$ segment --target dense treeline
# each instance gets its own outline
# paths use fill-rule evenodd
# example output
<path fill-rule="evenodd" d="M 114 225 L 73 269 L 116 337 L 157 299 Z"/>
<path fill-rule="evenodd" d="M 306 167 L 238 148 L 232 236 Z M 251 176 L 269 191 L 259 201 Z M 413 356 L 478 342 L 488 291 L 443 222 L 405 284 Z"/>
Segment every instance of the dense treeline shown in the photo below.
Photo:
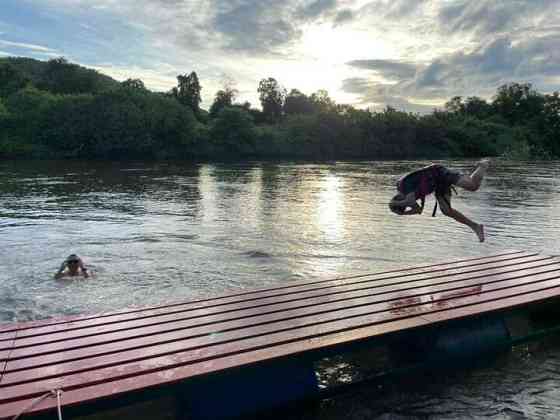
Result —
<path fill-rule="evenodd" d="M 202 87 L 195 72 L 177 76 L 177 86 L 165 94 L 148 91 L 141 80 L 133 79 L 120 83 L 95 71 L 68 62 L 62 58 L 43 62 L 26 58 L 0 58 L 0 158 L 165 158 L 198 159 L 255 158 L 351 159 L 474 157 L 503 155 L 515 158 L 552 158 L 560 156 L 560 94 L 540 94 L 528 84 L 511 83 L 499 87 L 491 103 L 478 97 L 452 98 L 443 108 L 428 115 L 411 114 L 388 107 L 383 112 L 373 112 L 335 103 L 324 90 L 308 96 L 294 88 L 288 93 L 274 78 L 263 79 L 257 87 L 262 109 L 255 109 L 248 103 L 236 103 L 236 90 L 229 84 L 217 92 L 209 111 L 200 108 Z"/>

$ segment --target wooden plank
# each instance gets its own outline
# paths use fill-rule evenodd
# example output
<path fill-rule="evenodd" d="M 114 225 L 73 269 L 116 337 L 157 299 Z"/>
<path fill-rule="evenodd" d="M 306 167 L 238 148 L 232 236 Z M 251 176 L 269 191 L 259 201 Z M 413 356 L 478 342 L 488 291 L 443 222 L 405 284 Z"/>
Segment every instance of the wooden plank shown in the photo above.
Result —
<path fill-rule="evenodd" d="M 539 280 L 538 274 L 547 278 L 548 274 L 560 271 L 560 262 L 554 264 L 512 272 L 474 278 L 444 285 L 436 290 L 428 283 L 413 290 L 396 290 L 389 288 L 382 288 L 374 294 L 364 294 L 360 292 L 347 292 L 339 296 L 311 300 L 303 305 L 299 302 L 273 305 L 270 311 L 264 311 L 260 308 L 239 311 L 234 317 L 231 313 L 176 322 L 170 325 L 169 329 L 162 329 L 160 325 L 140 329 L 132 335 L 129 331 L 110 333 L 100 336 L 91 336 L 16 349 L 12 353 L 8 371 L 14 371 L 61 361 L 75 360 L 96 355 L 113 353 L 123 350 L 166 343 L 218 332 L 222 333 L 233 329 L 248 328 L 275 321 L 286 321 L 302 316 L 317 315 L 332 311 L 344 311 L 349 308 L 389 302 L 392 309 L 403 297 L 404 291 L 406 298 L 412 299 L 425 295 L 446 294 L 446 299 L 454 294 L 460 296 L 474 287 L 485 285 L 486 289 L 512 286 Z"/>
<path fill-rule="evenodd" d="M 150 388 L 166 384 L 181 382 L 185 379 L 221 371 L 239 368 L 256 363 L 288 356 L 293 357 L 308 351 L 319 351 L 323 349 L 366 340 L 378 336 L 397 331 L 403 331 L 432 323 L 426 319 L 416 317 L 412 319 L 404 319 L 384 326 L 372 325 L 332 334 L 310 338 L 306 340 L 303 347 L 301 341 L 283 343 L 272 347 L 257 349 L 253 351 L 226 356 L 219 360 L 213 359 L 194 364 L 173 367 L 166 370 L 148 373 L 140 377 L 134 376 L 120 379 L 112 382 L 98 383 L 78 388 L 68 388 L 63 395 L 64 406 L 73 406 L 84 402 L 119 396 L 124 393 L 143 389 L 149 392 Z M 513 296 L 494 302 L 477 303 L 471 306 L 459 307 L 445 311 L 446 318 L 438 321 L 442 322 L 467 317 L 472 313 L 494 312 L 514 308 L 544 301 L 560 294 L 560 287 L 533 292 L 529 295 L 521 295 Z M 18 401 L 4 404 L 0 413 L 0 420 L 9 419 L 32 401 L 30 398 Z M 32 410 L 33 414 L 56 408 L 56 402 L 52 400 L 45 400 Z"/>
<path fill-rule="evenodd" d="M 63 388 L 68 391 L 78 387 L 90 386 L 135 376 L 142 372 L 142 376 L 137 378 L 137 389 L 146 387 L 149 376 L 153 381 L 152 373 L 158 377 L 157 383 L 168 383 L 177 380 L 222 370 L 232 367 L 231 360 L 243 354 L 247 354 L 246 363 L 254 363 L 265 360 L 312 350 L 317 338 L 321 347 L 333 346 L 375 336 L 383 335 L 402 328 L 395 328 L 393 322 L 379 324 L 379 314 L 359 318 L 359 323 L 351 322 L 347 319 L 314 326 L 302 335 L 302 329 L 274 333 L 245 340 L 168 355 L 120 365 L 115 369 L 111 367 L 77 373 L 61 378 L 56 378 L 12 386 L 2 391 L 1 402 L 5 403 L 18 399 L 27 399 L 43 393 L 45 389 Z M 447 319 L 469 316 L 480 313 L 477 305 L 485 303 L 488 311 L 493 311 L 510 306 L 524 305 L 560 294 L 560 284 L 557 278 L 551 281 L 540 283 L 541 289 L 535 289 L 528 285 L 499 291 L 486 294 L 485 300 L 481 301 L 479 296 L 469 296 L 457 299 L 455 305 L 445 310 L 462 308 L 457 316 L 448 314 Z M 417 327 L 432 322 L 425 316 L 428 311 L 408 318 L 411 322 L 407 328 Z M 280 346 L 293 344 L 291 353 L 284 353 Z M 114 393 L 119 393 L 119 382 L 112 382 Z M 361 335 L 365 328 L 369 332 L 365 337 Z M 337 337 L 336 341 L 332 342 L 331 333 Z M 175 376 L 178 370 L 182 372 L 179 378 Z M 422 304 L 430 307 L 434 302 Z M 262 350 L 267 356 L 262 356 Z M 442 311 L 437 309 L 430 312 Z"/>
<path fill-rule="evenodd" d="M 275 291 L 291 289 L 303 286 L 318 285 L 335 281 L 340 281 L 356 279 L 365 277 L 395 274 L 391 277 L 398 277 L 400 273 L 404 275 L 411 271 L 422 272 L 434 269 L 444 269 L 453 267 L 458 268 L 458 267 L 509 260 L 537 255 L 539 253 L 520 251 L 508 251 L 503 253 L 487 257 L 481 257 L 459 260 L 448 263 L 433 264 L 409 268 L 392 270 L 375 273 L 344 277 L 335 279 L 312 281 L 314 282 L 305 281 L 291 282 L 287 285 L 269 288 L 258 289 L 235 294 L 230 294 L 221 297 L 197 300 L 188 302 L 179 302 L 171 304 L 149 307 L 126 309 L 128 310 L 117 312 L 112 312 L 87 316 L 82 315 L 59 318 L 25 322 L 12 324 L 0 325 L 0 342 L 3 338 L 2 333 L 14 331 L 39 328 L 52 325 L 75 323 L 96 319 L 111 318 L 115 316 L 143 312 L 150 310 L 171 308 L 188 304 L 194 304 L 205 303 L 211 305 L 219 304 L 224 300 L 244 296 L 262 297 L 261 293 L 267 294 Z"/>
<path fill-rule="evenodd" d="M 411 303 L 409 300 L 396 305 L 385 302 L 374 308 L 359 307 L 346 309 L 342 312 L 329 312 L 321 315 L 320 319 L 315 315 L 299 318 L 297 324 L 286 325 L 281 322 L 274 322 L 247 330 L 219 333 L 151 347 L 123 351 L 116 355 L 112 354 L 50 365 L 39 371 L 32 369 L 5 374 L 3 382 L 0 386 L 4 399 L 16 392 L 28 392 L 38 386 L 44 389 L 54 383 L 75 386 L 81 382 L 95 380 L 99 372 L 103 372 L 103 377 L 109 379 L 113 375 L 122 375 L 125 371 L 129 375 L 138 374 L 139 371 L 155 368 L 161 369 L 170 363 L 192 363 L 201 358 L 210 358 L 221 352 L 247 351 L 255 341 L 263 343 L 297 339 L 303 341 L 320 333 L 336 332 L 340 329 L 352 329 L 368 324 L 387 324 L 398 319 L 421 315 L 442 310 L 439 302 L 445 294 L 425 295 Z M 470 299 L 471 304 L 481 301 L 501 299 L 515 294 L 532 292 L 536 290 L 560 286 L 560 273 L 539 276 L 538 283 L 521 284 L 510 287 L 484 290 L 480 287 L 470 291 L 463 296 L 450 298 L 444 310 L 458 306 Z"/>
<path fill-rule="evenodd" d="M 118 315 L 110 323 L 98 324 L 99 320 L 88 320 L 80 323 L 79 326 L 74 323 L 49 326 L 39 329 L 28 330 L 19 332 L 17 346 L 36 344 L 40 342 L 46 343 L 55 341 L 61 337 L 70 338 L 87 335 L 89 330 L 91 335 L 100 334 L 104 332 L 153 325 L 164 322 L 173 322 L 177 320 L 200 316 L 205 316 L 252 307 L 266 306 L 272 303 L 285 302 L 342 291 L 349 290 L 361 285 L 364 290 L 370 283 L 372 288 L 388 285 L 396 285 L 410 283 L 423 279 L 430 279 L 443 278 L 457 274 L 465 274 L 502 269 L 506 267 L 514 267 L 523 263 L 549 260 L 556 261 L 551 257 L 531 256 L 517 259 L 515 263 L 508 261 L 480 264 L 467 270 L 454 269 L 440 270 L 433 275 L 429 272 L 412 275 L 405 280 L 393 277 L 364 280 L 348 284 L 341 281 L 319 289 L 312 289 L 280 295 L 275 295 L 257 300 L 251 300 L 218 305 L 214 307 L 191 308 L 169 311 L 159 309 L 154 311 L 150 310 L 143 313 L 127 314 L 122 318 Z M 45 339 L 22 341 L 25 337 L 34 337 L 37 336 L 45 336 Z M 67 334 L 66 331 L 77 330 L 75 334 Z"/>
<path fill-rule="evenodd" d="M 1 384 L 7 367 L 7 363 L 10 357 L 13 347 L 17 333 L 14 333 L 14 337 L 12 341 L 12 345 L 11 348 L 5 350 L 0 352 L 0 384 Z"/>
<path fill-rule="evenodd" d="M 432 322 L 418 317 L 413 319 L 406 319 L 392 323 L 384 327 L 381 334 L 379 325 L 365 326 L 354 330 L 310 338 L 305 343 L 305 349 L 302 349 L 302 342 L 298 341 L 280 344 L 272 348 L 259 349 L 249 352 L 226 356 L 218 363 L 215 359 L 195 364 L 175 367 L 162 371 L 158 371 L 147 374 L 139 378 L 135 376 L 121 379 L 113 382 L 99 383 L 75 389 L 68 388 L 63 395 L 64 406 L 73 406 L 84 402 L 119 396 L 124 393 L 144 389 L 148 390 L 153 387 L 180 382 L 185 379 L 220 371 L 238 368 L 256 363 L 288 356 L 296 356 L 306 351 L 319 350 L 330 347 L 366 340 L 382 334 L 415 328 Z M 473 313 L 494 312 L 544 301 L 560 294 L 560 286 L 535 292 L 528 296 L 524 295 L 512 296 L 501 300 L 497 303 L 493 302 L 478 303 L 469 307 L 460 307 L 445 311 L 447 318 L 438 322 L 467 317 Z M 8 420 L 33 400 L 27 399 L 1 405 L 0 420 Z M 52 400 L 45 400 L 32 410 L 33 414 L 56 408 L 56 402 Z"/>
<path fill-rule="evenodd" d="M 154 320 L 157 322 L 148 322 L 144 319 L 108 325 L 61 332 L 33 337 L 18 338 L 15 347 L 19 349 L 26 346 L 34 346 L 64 341 L 73 339 L 98 336 L 104 333 L 118 333 L 131 335 L 140 334 L 147 328 L 172 328 L 178 322 L 191 320 L 192 325 L 204 324 L 212 321 L 211 316 L 217 316 L 219 320 L 251 315 L 243 312 L 253 310 L 259 313 L 265 313 L 276 310 L 276 305 L 283 304 L 301 306 L 309 305 L 319 302 L 323 299 L 332 300 L 343 297 L 354 292 L 363 295 L 380 294 L 392 291 L 405 290 L 430 285 L 434 286 L 476 278 L 489 277 L 495 273 L 504 274 L 532 267 L 541 267 L 550 266 L 551 270 L 559 262 L 555 260 L 543 260 L 512 267 L 512 270 L 494 269 L 468 274 L 463 273 L 441 278 L 438 283 L 432 278 L 417 277 L 423 279 L 401 285 L 395 286 L 366 286 L 357 288 L 350 286 L 341 286 L 329 294 L 323 294 L 305 293 L 299 294 L 297 299 L 280 300 L 274 299 L 263 299 L 260 305 L 255 306 L 233 305 L 227 307 L 225 311 L 196 310 L 188 313 L 186 317 L 179 316 L 175 314 L 162 316 Z"/>

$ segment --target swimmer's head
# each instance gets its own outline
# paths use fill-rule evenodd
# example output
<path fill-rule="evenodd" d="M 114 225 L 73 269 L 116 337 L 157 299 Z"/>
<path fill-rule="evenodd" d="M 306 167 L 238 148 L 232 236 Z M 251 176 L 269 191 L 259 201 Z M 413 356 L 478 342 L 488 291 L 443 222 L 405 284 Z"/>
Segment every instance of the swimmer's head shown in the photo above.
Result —
<path fill-rule="evenodd" d="M 80 264 L 80 259 L 76 254 L 72 254 L 66 258 L 66 263 L 71 274 L 77 273 Z"/>
<path fill-rule="evenodd" d="M 75 264 L 79 263 L 80 259 L 76 254 L 72 254 L 67 257 L 66 262 L 69 264 Z"/>

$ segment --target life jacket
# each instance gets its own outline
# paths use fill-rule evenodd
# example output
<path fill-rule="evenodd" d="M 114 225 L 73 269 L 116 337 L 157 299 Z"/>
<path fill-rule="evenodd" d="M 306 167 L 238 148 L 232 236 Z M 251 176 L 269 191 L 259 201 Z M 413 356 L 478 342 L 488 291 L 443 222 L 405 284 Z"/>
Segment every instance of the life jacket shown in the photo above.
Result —
<path fill-rule="evenodd" d="M 421 168 L 406 175 L 397 181 L 397 190 L 404 195 L 414 192 L 416 200 L 421 200 L 421 207 L 423 211 L 426 196 L 435 192 L 438 187 L 441 165 L 433 164 L 428 166 Z M 431 217 L 435 217 L 438 204 L 437 200 Z M 451 207 L 449 202 L 443 197 L 447 204 Z M 456 192 L 455 190 L 451 185 L 451 189 Z"/>

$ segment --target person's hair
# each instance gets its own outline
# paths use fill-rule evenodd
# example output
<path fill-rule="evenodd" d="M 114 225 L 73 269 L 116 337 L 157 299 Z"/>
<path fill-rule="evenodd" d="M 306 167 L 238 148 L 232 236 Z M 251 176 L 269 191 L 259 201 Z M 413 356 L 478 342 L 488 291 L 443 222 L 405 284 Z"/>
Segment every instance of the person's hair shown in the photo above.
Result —
<path fill-rule="evenodd" d="M 398 215 L 403 215 L 405 211 L 406 207 L 407 206 L 398 205 L 393 202 L 398 201 L 404 200 L 405 196 L 405 195 L 399 192 L 399 193 L 394 196 L 389 204 L 389 207 L 392 212 Z"/>
<path fill-rule="evenodd" d="M 398 215 L 403 215 L 405 211 L 406 207 L 405 206 L 401 206 L 391 203 L 389 203 L 389 207 L 392 212 Z"/>
<path fill-rule="evenodd" d="M 76 260 L 77 262 L 79 259 L 79 258 L 76 254 L 72 254 L 68 256 L 66 260 L 67 262 Z"/>

